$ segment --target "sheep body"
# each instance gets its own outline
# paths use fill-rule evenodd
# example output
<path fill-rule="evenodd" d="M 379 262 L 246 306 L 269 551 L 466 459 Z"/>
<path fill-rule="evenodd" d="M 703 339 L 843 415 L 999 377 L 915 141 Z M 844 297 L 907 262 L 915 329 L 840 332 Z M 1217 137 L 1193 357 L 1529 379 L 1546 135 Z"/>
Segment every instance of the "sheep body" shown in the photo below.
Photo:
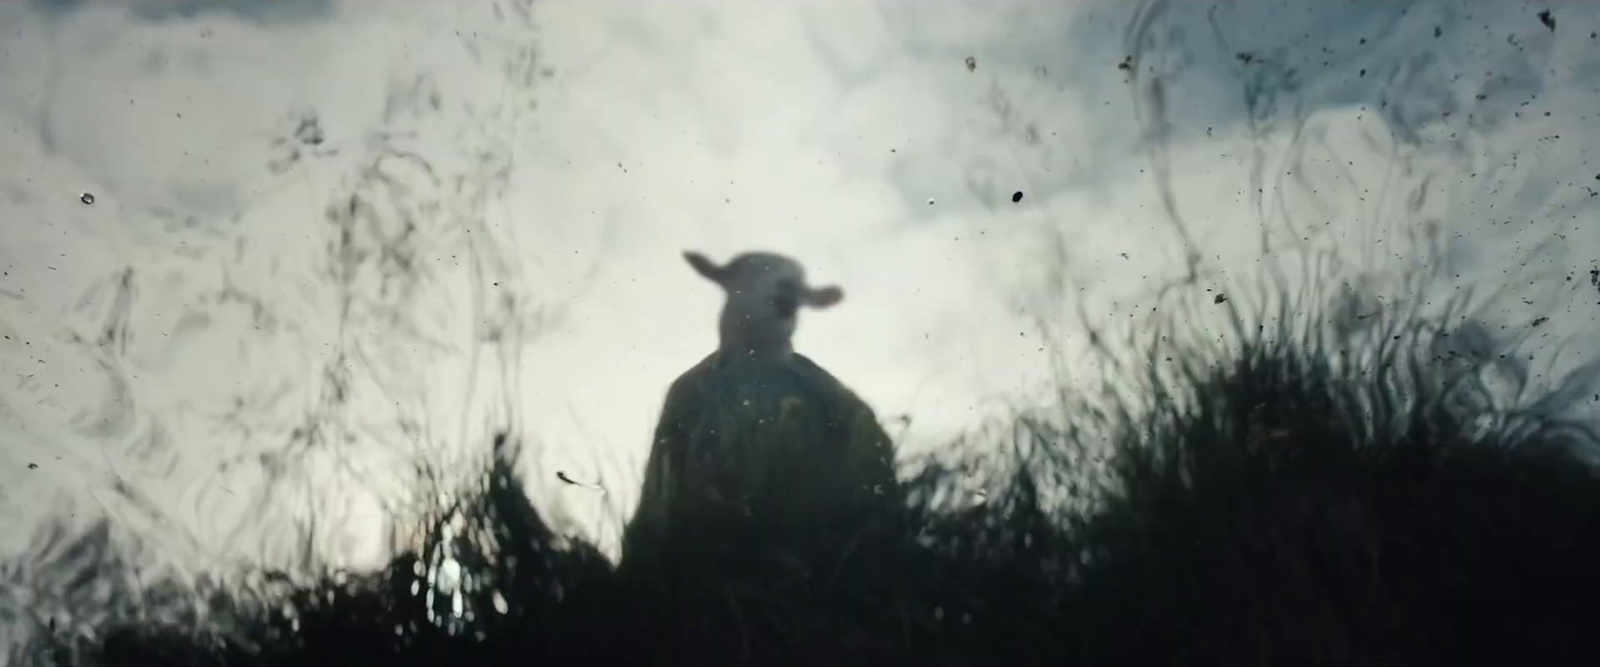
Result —
<path fill-rule="evenodd" d="M 808 358 L 791 350 L 796 306 L 828 307 L 843 297 L 837 288 L 810 289 L 797 262 L 771 253 L 748 253 L 721 267 L 690 253 L 685 256 L 701 274 L 719 283 L 729 294 L 720 322 L 720 348 L 676 379 L 668 390 L 647 463 L 639 507 L 623 538 L 625 564 L 649 560 L 681 570 L 684 559 L 701 559 L 710 550 L 728 547 L 742 536 L 750 543 L 791 548 L 831 542 L 852 529 L 875 509 L 891 507 L 897 495 L 893 447 L 872 409 L 844 384 Z"/>

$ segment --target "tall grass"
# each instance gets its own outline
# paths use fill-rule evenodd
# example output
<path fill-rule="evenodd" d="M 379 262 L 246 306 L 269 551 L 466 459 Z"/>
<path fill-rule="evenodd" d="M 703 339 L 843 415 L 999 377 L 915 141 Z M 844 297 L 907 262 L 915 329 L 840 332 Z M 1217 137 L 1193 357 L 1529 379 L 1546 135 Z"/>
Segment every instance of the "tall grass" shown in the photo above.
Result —
<path fill-rule="evenodd" d="M 1586 367 L 1542 395 L 1501 395 L 1483 378 L 1506 367 L 1487 331 L 1449 308 L 1434 316 L 1392 311 L 1356 321 L 1336 307 L 1277 299 L 1257 317 L 1233 315 L 1227 330 L 1199 339 L 1173 317 L 1142 335 L 1137 362 L 1118 367 L 1103 394 L 1016 414 L 1002 431 L 1012 447 L 959 464 L 929 465 L 907 482 L 905 512 L 892 531 L 814 546 L 787 568 L 622 577 L 591 545 L 559 539 L 530 505 L 514 472 L 517 442 L 504 435 L 459 504 L 433 512 L 416 530 L 420 541 L 382 572 L 362 577 L 329 576 L 272 595 L 234 590 L 207 603 L 236 611 L 183 621 L 125 623 L 93 641 L 39 639 L 81 662 L 243 664 L 573 662 L 851 663 L 1186 662 L 1430 663 L 1563 662 L 1592 659 L 1589 613 L 1600 592 L 1600 480 L 1587 462 L 1600 438 L 1571 412 L 1588 401 L 1596 372 Z M 975 475 L 987 492 L 979 503 L 966 491 Z"/>

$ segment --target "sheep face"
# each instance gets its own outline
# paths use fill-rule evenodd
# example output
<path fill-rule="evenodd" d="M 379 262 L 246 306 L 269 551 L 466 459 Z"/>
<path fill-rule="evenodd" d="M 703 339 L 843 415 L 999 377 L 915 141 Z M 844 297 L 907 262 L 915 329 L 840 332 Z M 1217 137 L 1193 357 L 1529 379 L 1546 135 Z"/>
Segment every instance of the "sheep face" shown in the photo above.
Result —
<path fill-rule="evenodd" d="M 754 352 L 787 352 L 796 326 L 799 307 L 825 308 L 842 301 L 843 291 L 834 286 L 814 288 L 807 285 L 803 267 L 792 259 L 772 253 L 756 252 L 741 254 L 724 265 L 718 265 L 699 253 L 685 252 L 684 257 L 698 273 L 722 287 L 726 296 L 720 327 L 723 348 L 734 348 Z"/>

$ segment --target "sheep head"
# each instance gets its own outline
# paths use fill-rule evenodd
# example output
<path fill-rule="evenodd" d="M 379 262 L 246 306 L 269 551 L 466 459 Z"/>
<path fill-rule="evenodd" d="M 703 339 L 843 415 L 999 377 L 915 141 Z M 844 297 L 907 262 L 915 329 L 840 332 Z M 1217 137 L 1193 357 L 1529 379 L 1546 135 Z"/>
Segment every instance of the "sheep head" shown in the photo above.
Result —
<path fill-rule="evenodd" d="M 774 253 L 752 252 L 742 254 L 720 266 L 698 252 L 684 252 L 685 259 L 699 274 L 720 286 L 726 297 L 719 324 L 721 349 L 757 355 L 784 355 L 792 351 L 792 336 L 796 330 L 799 307 L 827 308 L 843 300 L 843 291 L 836 286 L 812 287 L 806 284 L 804 268 L 795 260 Z"/>

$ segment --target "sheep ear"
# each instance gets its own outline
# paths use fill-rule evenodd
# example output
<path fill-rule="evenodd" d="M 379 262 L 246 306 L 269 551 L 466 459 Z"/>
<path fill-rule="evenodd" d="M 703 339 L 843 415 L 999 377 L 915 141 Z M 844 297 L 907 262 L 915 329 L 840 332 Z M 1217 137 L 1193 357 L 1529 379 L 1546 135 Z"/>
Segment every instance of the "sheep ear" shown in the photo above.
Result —
<path fill-rule="evenodd" d="M 682 254 L 686 260 L 699 274 L 708 279 L 719 284 L 723 284 L 726 271 L 724 267 L 720 267 L 702 254 L 692 251 L 686 251 Z"/>
<path fill-rule="evenodd" d="M 827 308 L 840 302 L 843 298 L 843 293 L 841 289 L 835 286 L 828 286 L 820 288 L 805 290 L 805 304 L 814 308 Z"/>

